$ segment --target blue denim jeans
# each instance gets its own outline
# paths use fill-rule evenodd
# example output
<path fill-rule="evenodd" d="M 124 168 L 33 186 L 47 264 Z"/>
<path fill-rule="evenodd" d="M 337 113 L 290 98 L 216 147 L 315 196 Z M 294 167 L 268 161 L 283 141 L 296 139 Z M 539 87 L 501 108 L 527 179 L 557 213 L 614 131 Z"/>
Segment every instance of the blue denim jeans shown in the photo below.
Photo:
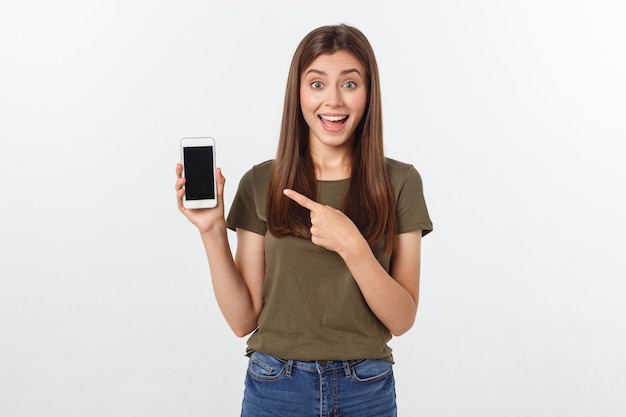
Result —
<path fill-rule="evenodd" d="M 282 360 L 259 352 L 255 352 L 250 356 L 241 415 L 243 417 L 397 417 L 395 389 L 392 364 L 384 360 L 324 361 L 307 362 Z"/>

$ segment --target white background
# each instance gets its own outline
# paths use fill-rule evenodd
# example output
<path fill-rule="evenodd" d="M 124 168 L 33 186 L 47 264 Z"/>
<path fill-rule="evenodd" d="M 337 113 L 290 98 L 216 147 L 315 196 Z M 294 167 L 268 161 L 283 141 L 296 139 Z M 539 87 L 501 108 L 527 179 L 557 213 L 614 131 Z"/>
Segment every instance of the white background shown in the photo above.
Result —
<path fill-rule="evenodd" d="M 622 416 L 626 414 L 626 269 L 625 265 L 626 103 L 626 8 L 621 0 L 436 1 L 198 1 L 3 1 L 0 10 L 0 416 L 78 416 L 238 416 L 245 372 L 245 340 L 232 335 L 216 307 L 202 246 L 196 231 L 176 209 L 173 185 L 180 137 L 210 135 L 217 139 L 218 162 L 227 177 L 226 203 L 228 208 L 241 175 L 253 164 L 274 157 L 288 67 L 296 45 L 307 32 L 320 25 L 344 22 L 362 29 L 374 46 L 381 70 L 387 156 L 415 164 L 422 176 L 435 231 L 424 239 L 421 305 L 416 325 L 408 334 L 393 340 L 400 416 L 471 416 Z"/>

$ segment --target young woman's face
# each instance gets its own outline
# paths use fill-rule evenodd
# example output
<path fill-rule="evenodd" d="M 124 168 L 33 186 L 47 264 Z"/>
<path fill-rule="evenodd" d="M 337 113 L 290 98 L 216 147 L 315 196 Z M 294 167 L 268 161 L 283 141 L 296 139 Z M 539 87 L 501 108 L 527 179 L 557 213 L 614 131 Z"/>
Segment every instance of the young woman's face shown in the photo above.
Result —
<path fill-rule="evenodd" d="M 364 114 L 366 106 L 368 91 L 365 69 L 353 55 L 345 51 L 339 51 L 332 54 L 319 55 L 303 72 L 301 77 L 300 90 L 301 111 L 309 128 L 309 142 L 315 141 L 319 144 L 335 147 L 351 147 L 354 139 L 354 133 Z"/>

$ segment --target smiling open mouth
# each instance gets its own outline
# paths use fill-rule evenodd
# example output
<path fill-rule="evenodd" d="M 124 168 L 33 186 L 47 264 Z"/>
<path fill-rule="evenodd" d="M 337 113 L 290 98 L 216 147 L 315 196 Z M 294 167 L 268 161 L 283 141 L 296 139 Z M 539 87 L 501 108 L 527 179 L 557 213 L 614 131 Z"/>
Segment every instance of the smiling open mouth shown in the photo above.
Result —
<path fill-rule="evenodd" d="M 325 126 L 332 129 L 336 129 L 344 124 L 348 118 L 348 115 L 318 115 L 320 119 Z"/>

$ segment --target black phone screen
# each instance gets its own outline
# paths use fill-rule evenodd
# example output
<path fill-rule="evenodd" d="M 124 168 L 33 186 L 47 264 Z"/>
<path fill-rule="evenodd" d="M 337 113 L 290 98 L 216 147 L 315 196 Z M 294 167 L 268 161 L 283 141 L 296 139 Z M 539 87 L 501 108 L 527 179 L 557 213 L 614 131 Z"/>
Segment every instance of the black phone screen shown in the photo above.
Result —
<path fill-rule="evenodd" d="M 186 181 L 185 185 L 186 193 L 185 195 L 187 200 L 215 199 L 214 179 L 213 150 L 213 146 L 202 146 L 198 147 L 183 147 L 183 161 Z"/>

